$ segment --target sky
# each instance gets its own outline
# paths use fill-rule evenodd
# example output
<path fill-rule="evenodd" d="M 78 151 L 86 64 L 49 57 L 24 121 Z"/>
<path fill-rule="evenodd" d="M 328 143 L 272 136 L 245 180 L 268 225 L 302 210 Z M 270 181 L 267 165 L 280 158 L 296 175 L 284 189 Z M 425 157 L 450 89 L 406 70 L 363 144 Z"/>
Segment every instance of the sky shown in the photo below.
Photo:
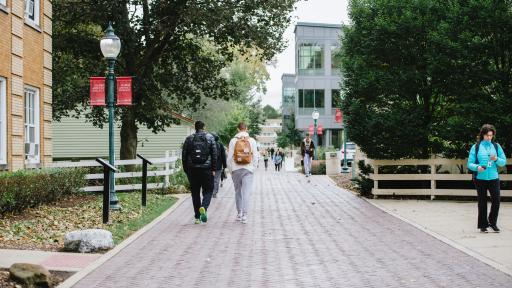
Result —
<path fill-rule="evenodd" d="M 285 73 L 294 73 L 295 66 L 294 59 L 294 27 L 297 22 L 312 22 L 334 24 L 349 24 L 348 11 L 348 0 L 310 0 L 306 1 L 301 1 L 296 4 L 296 9 L 292 14 L 292 20 L 283 37 L 287 44 L 287 48 L 281 53 L 276 56 L 277 62 L 275 67 L 270 65 L 266 67 L 270 75 L 270 80 L 266 82 L 267 90 L 267 94 L 261 95 L 263 106 L 269 104 L 275 108 L 280 108 L 281 104 L 281 76 Z"/>

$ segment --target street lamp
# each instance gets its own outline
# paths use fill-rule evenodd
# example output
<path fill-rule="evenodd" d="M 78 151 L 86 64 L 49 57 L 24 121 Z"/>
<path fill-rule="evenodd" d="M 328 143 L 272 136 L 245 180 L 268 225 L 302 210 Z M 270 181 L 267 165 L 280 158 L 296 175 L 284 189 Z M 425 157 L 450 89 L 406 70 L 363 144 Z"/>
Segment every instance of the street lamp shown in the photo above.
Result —
<path fill-rule="evenodd" d="M 313 113 L 312 112 L 312 117 L 314 121 L 314 137 L 313 137 L 315 148 L 317 147 L 318 143 L 317 132 L 317 121 L 319 117 L 319 112 L 315 109 Z M 316 149 L 315 150 L 315 155 L 316 153 Z M 314 158 L 316 158 L 315 156 L 314 154 Z"/>
<path fill-rule="evenodd" d="M 115 34 L 110 21 L 109 26 L 105 31 L 105 35 L 100 42 L 100 47 L 103 55 L 106 59 L 108 63 L 108 75 L 107 77 L 108 81 L 107 86 L 108 92 L 107 105 L 109 113 L 109 163 L 113 166 L 115 166 L 114 129 L 114 83 L 115 79 L 114 68 L 117 56 L 118 56 L 121 48 L 121 41 Z M 117 197 L 115 193 L 115 175 L 113 171 L 110 171 L 110 181 L 109 185 L 110 195 L 110 208 L 115 210 L 120 209 Z"/>

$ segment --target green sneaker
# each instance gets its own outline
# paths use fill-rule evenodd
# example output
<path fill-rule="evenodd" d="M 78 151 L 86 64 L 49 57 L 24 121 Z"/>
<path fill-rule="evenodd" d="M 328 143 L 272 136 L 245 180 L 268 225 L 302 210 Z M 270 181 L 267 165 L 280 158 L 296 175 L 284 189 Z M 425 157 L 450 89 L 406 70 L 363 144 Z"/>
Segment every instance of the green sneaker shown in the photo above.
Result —
<path fill-rule="evenodd" d="M 199 219 L 195 219 L 194 224 L 201 224 L 201 220 Z"/>
<path fill-rule="evenodd" d="M 200 215 L 200 218 L 201 222 L 206 223 L 207 221 L 207 216 L 206 211 L 204 207 L 200 207 L 199 211 Z"/>

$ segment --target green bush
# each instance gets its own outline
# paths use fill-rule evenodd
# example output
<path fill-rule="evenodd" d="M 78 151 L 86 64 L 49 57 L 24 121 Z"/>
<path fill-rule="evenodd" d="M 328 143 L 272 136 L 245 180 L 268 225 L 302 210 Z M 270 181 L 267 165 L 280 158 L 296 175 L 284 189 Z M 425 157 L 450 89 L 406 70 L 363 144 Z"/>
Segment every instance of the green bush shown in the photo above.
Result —
<path fill-rule="evenodd" d="M 374 184 L 373 180 L 369 178 L 369 175 L 374 172 L 372 166 L 370 165 L 366 165 L 364 160 L 360 160 L 358 163 L 359 171 L 360 169 L 359 177 L 354 180 L 354 182 L 358 191 L 361 196 L 369 198 L 373 196 L 372 191 Z"/>
<path fill-rule="evenodd" d="M 84 187 L 86 183 L 85 176 L 88 170 L 81 168 L 74 169 L 68 168 L 66 169 L 23 170 L 12 172 L 8 172 L 0 173 L 0 214 L 11 212 L 19 212 L 27 208 L 36 206 L 45 203 L 49 203 L 59 200 L 62 196 L 74 194 L 78 192 L 80 188 Z"/>
<path fill-rule="evenodd" d="M 190 193 L 190 184 L 188 178 L 182 167 L 181 159 L 176 162 L 176 167 L 177 171 L 169 177 L 169 187 L 162 189 L 155 190 L 156 193 L 171 194 L 175 194 Z"/>

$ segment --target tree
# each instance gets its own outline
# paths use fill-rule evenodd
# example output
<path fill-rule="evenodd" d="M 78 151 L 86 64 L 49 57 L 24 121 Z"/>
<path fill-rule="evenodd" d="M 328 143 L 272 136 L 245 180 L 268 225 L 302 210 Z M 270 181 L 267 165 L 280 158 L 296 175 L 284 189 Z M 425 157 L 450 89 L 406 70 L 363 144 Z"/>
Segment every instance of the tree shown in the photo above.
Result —
<path fill-rule="evenodd" d="M 277 133 L 278 136 L 276 140 L 278 147 L 280 147 L 284 148 L 290 146 L 300 146 L 300 143 L 302 139 L 302 135 L 300 131 L 299 130 L 295 128 L 295 123 L 293 119 L 296 117 L 292 114 L 289 121 L 284 121 L 283 124 L 283 129 L 281 132 Z"/>
<path fill-rule="evenodd" d="M 263 112 L 266 119 L 276 119 L 281 117 L 280 113 L 273 107 L 272 106 L 267 104 L 267 105 L 263 107 Z"/>
<path fill-rule="evenodd" d="M 232 1 L 190 1 L 186 0 L 168 1 L 126 0 L 115 1 L 97 0 L 82 1 L 78 10 L 75 1 L 55 0 L 53 4 L 54 10 L 53 28 L 54 50 L 54 117 L 56 121 L 73 111 L 77 116 L 82 113 L 97 126 L 102 126 L 106 119 L 103 109 L 93 109 L 88 113 L 88 76 L 104 74 L 105 65 L 99 50 L 99 40 L 108 21 L 112 20 L 117 35 L 121 38 L 122 46 L 116 70 L 117 74 L 135 76 L 133 106 L 116 109 L 117 118 L 121 124 L 121 159 L 135 158 L 137 146 L 137 130 L 140 125 L 144 125 L 156 132 L 162 131 L 177 120 L 172 118 L 170 111 L 195 110 L 201 108 L 202 99 L 206 98 L 227 100 L 237 96 L 237 91 L 232 87 L 222 71 L 232 60 L 237 52 L 257 51 L 257 55 L 262 59 L 269 59 L 283 49 L 282 35 L 288 24 L 296 0 L 270 1 L 252 1 L 248 0 Z"/>
<path fill-rule="evenodd" d="M 474 142 L 474 136 L 483 122 L 495 123 L 499 130 L 510 131 L 512 122 L 505 109 L 511 105 L 511 72 L 512 38 L 509 33 L 512 29 L 511 1 L 466 1 L 458 0 L 446 1 L 352 0 L 350 4 L 350 15 L 353 25 L 343 27 L 341 58 L 344 80 L 342 85 L 344 94 L 343 109 L 349 138 L 356 142 L 369 157 L 394 159 L 409 157 L 428 157 L 433 153 L 439 153 L 452 157 L 467 156 L 468 143 Z M 511 146 L 512 136 L 508 135 L 502 138 L 507 148 Z"/>

